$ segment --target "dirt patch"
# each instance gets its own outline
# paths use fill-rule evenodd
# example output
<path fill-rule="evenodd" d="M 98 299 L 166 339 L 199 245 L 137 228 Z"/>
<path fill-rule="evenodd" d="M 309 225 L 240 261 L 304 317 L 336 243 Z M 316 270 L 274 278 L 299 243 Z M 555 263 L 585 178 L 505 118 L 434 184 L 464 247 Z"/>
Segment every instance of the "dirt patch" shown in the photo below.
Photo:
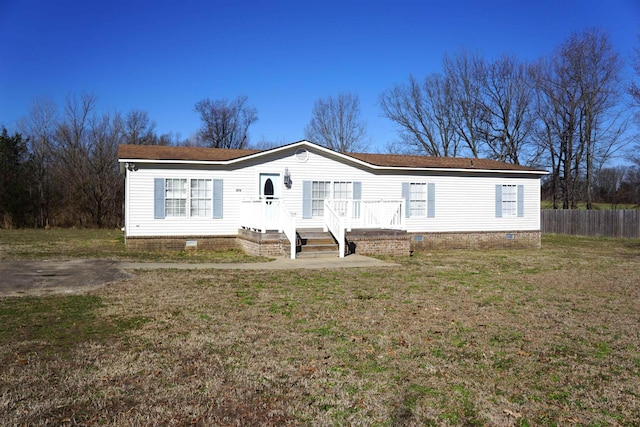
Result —
<path fill-rule="evenodd" d="M 127 279 L 133 276 L 119 268 L 118 261 L 98 260 L 73 260 L 57 261 L 26 261 L 4 262 L 0 264 L 0 296 L 39 295 L 55 293 L 78 292 L 89 290 L 110 283 Z"/>

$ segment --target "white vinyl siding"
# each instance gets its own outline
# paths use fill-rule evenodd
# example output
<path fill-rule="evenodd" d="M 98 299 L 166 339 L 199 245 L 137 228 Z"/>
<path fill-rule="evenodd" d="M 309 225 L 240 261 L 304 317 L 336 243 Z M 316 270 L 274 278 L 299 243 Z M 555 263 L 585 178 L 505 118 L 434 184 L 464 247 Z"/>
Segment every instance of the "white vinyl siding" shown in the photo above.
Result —
<path fill-rule="evenodd" d="M 531 174 L 487 173 L 471 171 L 467 173 L 444 170 L 434 173 L 430 171 L 379 171 L 309 148 L 307 161 L 299 161 L 295 155 L 297 146 L 289 150 L 267 155 L 256 161 L 240 162 L 232 168 L 227 166 L 188 164 L 179 165 L 147 164 L 140 163 L 136 171 L 125 170 L 126 176 L 125 224 L 127 236 L 224 236 L 237 235 L 244 206 L 241 201 L 256 198 L 259 193 L 259 173 L 280 173 L 282 177 L 287 167 L 292 181 L 292 188 L 282 187 L 281 201 L 296 219 L 298 228 L 321 228 L 324 224 L 324 216 L 311 216 L 311 185 L 313 181 L 330 183 L 329 198 L 343 194 L 340 184 L 336 190 L 334 182 L 352 182 L 352 195 L 354 200 L 405 200 L 410 199 L 408 183 L 427 183 L 426 215 L 404 218 L 406 230 L 411 233 L 428 232 L 465 232 L 531 230 L 540 230 L 540 176 Z M 190 217 L 190 205 L 186 204 L 188 216 L 164 220 L 164 179 L 213 179 L 213 211 L 211 217 Z M 516 185 L 518 193 L 518 216 L 505 218 L 496 217 L 495 194 L 497 185 Z M 224 195 L 224 209 L 217 202 Z M 407 198 L 403 190 L 407 183 Z M 520 204 L 524 209 L 521 218 Z M 224 180 L 224 194 L 221 189 Z M 153 192 L 159 186 L 160 192 Z"/>

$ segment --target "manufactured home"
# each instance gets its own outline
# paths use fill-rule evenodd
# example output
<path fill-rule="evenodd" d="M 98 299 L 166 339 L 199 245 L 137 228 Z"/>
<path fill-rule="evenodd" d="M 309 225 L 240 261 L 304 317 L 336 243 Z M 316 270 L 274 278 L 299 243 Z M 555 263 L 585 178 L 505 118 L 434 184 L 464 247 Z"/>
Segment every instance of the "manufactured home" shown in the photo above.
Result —
<path fill-rule="evenodd" d="M 298 257 L 328 253 L 341 257 L 351 253 L 370 254 L 406 254 L 424 248 L 540 247 L 540 180 L 546 171 L 491 160 L 362 153 L 341 154 L 308 141 L 300 141 L 272 149 L 262 150 L 126 145 L 119 146 L 119 161 L 125 184 L 125 236 L 127 249 L 223 248 L 237 247 L 256 255 Z"/>

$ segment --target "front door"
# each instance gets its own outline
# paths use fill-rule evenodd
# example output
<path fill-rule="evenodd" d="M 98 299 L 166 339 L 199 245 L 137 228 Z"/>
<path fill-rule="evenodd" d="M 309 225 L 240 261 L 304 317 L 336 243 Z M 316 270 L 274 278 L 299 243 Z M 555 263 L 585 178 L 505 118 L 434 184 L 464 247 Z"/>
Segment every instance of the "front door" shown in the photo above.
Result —
<path fill-rule="evenodd" d="M 277 203 L 273 203 L 274 201 L 278 201 L 280 197 L 280 173 L 260 173 L 259 186 L 259 198 L 265 201 L 264 208 L 264 213 L 268 228 L 271 229 L 278 228 L 278 207 Z"/>
<path fill-rule="evenodd" d="M 273 200 L 278 200 L 280 197 L 280 174 L 276 173 L 260 173 L 259 194 L 260 199 Z"/>

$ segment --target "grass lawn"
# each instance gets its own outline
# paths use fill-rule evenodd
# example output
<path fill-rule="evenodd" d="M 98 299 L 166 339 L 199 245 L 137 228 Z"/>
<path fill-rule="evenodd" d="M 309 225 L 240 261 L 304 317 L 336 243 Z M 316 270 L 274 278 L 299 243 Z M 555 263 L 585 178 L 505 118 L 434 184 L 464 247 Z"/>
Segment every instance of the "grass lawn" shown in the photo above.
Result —
<path fill-rule="evenodd" d="M 269 259 L 247 255 L 239 250 L 213 251 L 209 250 L 133 252 L 125 249 L 123 232 L 119 230 L 79 229 L 28 229 L 0 230 L 0 261 L 25 260 L 92 258 L 127 261 L 165 261 L 188 262 L 247 262 L 266 261 Z"/>
<path fill-rule="evenodd" d="M 375 425 L 379 426 L 434 425 L 495 426 L 640 425 L 640 241 L 554 236 L 545 236 L 541 250 L 436 251 L 419 253 L 409 258 L 389 258 L 403 265 L 395 268 L 276 271 L 203 270 L 135 271 L 135 278 L 84 294 L 0 299 L 0 425 Z M 96 232 L 92 257 L 124 257 L 109 232 Z M 13 241 L 26 259 L 41 251 L 41 240 Z M 0 255 L 7 241 L 0 230 Z"/>

